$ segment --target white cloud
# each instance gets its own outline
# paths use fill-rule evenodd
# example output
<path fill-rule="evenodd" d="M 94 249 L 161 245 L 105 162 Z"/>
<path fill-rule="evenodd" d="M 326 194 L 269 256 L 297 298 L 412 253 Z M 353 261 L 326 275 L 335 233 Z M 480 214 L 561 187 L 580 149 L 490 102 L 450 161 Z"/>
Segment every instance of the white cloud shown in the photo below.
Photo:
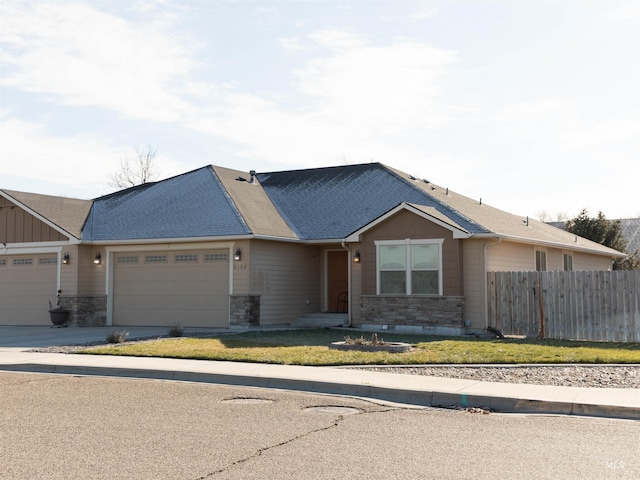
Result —
<path fill-rule="evenodd" d="M 349 49 L 354 49 L 364 47 L 366 44 L 365 40 L 356 34 L 347 31 L 330 29 L 328 30 L 323 30 L 311 33 L 307 36 L 312 40 L 318 44 L 334 50 Z"/>
<path fill-rule="evenodd" d="M 64 195 L 82 198 L 89 198 L 115 190 L 107 184 L 112 174 L 119 170 L 121 159 L 134 154 L 112 144 L 112 139 L 94 135 L 81 134 L 70 136 L 54 135 L 44 130 L 41 125 L 10 117 L 7 112 L 0 112 L 0 157 L 6 160 L 3 164 L 2 173 L 2 188 L 31 191 L 37 191 L 44 194 Z M 162 152 L 157 158 L 157 166 L 161 177 L 182 173 L 183 165 Z M 44 181 L 48 182 L 45 186 L 35 189 L 33 185 Z"/>
<path fill-rule="evenodd" d="M 304 64 L 293 72 L 297 81 L 288 98 L 295 96 L 298 100 L 296 108 L 288 108 L 285 104 L 252 94 L 227 91 L 216 97 L 215 108 L 203 106 L 200 114 L 189 119 L 189 127 L 236 142 L 239 156 L 303 167 L 332 164 L 345 160 L 350 163 L 399 158 L 417 158 L 416 151 L 406 147 L 415 144 L 415 137 L 424 137 L 424 130 L 447 123 L 450 115 L 459 115 L 455 108 L 438 106 L 443 81 L 456 59 L 455 52 L 433 48 L 424 44 L 402 40 L 383 46 L 373 46 L 368 39 L 346 32 L 324 30 L 308 36 L 329 51 L 322 57 L 308 57 Z"/>
<path fill-rule="evenodd" d="M 163 121 L 174 120 L 186 112 L 193 112 L 193 107 L 181 98 L 184 83 L 196 65 L 191 52 L 180 43 L 172 40 L 167 28 L 167 17 L 134 24 L 116 16 L 76 3 L 48 4 L 13 3 L 2 13 L 11 20 L 3 23 L 2 41 L 4 53 L 1 58 L 4 72 L 0 81 L 3 86 L 45 95 L 52 95 L 65 105 L 97 107 L 116 112 L 126 117 Z"/>
<path fill-rule="evenodd" d="M 301 51 L 305 50 L 299 37 L 290 37 L 288 38 L 282 38 L 278 39 L 278 43 L 286 50 L 293 51 Z"/>
<path fill-rule="evenodd" d="M 411 22 L 421 22 L 433 16 L 437 13 L 437 9 L 431 5 L 427 4 L 421 4 L 412 12 L 409 18 Z"/>

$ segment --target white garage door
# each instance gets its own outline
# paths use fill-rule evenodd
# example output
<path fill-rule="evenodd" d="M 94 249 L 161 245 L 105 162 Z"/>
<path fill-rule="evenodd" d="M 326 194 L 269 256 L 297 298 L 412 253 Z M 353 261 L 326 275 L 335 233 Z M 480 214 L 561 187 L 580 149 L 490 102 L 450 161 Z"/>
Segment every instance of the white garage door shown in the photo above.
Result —
<path fill-rule="evenodd" d="M 55 304 L 57 279 L 57 254 L 40 254 L 38 255 L 14 255 L 0 256 L 0 325 L 51 325 L 48 312 L 50 300 Z"/>
<path fill-rule="evenodd" d="M 154 252 L 119 252 L 114 254 L 113 309 L 113 325 L 132 326 L 170 326 L 179 323 L 186 327 L 227 327 L 229 323 L 229 255 L 227 250 L 206 250 L 208 251 Z"/>

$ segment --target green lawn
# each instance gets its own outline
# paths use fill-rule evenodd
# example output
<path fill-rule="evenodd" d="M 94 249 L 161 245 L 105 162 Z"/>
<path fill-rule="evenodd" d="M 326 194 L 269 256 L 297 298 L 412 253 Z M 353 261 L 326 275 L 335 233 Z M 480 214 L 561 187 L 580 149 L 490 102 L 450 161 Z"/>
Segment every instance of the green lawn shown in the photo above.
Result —
<path fill-rule="evenodd" d="M 364 335 L 366 339 L 370 334 L 358 331 L 334 330 L 302 330 L 255 332 L 209 338 L 170 338 L 145 342 L 89 348 L 80 353 L 93 354 L 163 357 L 315 366 L 380 364 L 385 365 L 416 364 L 473 364 L 494 363 L 501 364 L 536 363 L 640 363 L 640 343 L 612 343 L 519 339 L 492 339 L 469 337 L 443 337 L 412 335 L 383 335 L 384 340 L 408 342 L 413 346 L 413 351 L 405 353 L 367 352 L 346 352 L 328 349 L 329 343 L 343 340 L 346 335 L 355 338 Z"/>

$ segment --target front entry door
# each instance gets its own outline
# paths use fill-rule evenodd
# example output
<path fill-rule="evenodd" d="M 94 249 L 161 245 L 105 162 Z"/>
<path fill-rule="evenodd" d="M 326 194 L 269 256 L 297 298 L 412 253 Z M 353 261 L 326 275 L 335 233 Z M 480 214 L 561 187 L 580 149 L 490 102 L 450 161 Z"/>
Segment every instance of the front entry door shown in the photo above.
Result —
<path fill-rule="evenodd" d="M 348 303 L 347 299 L 348 291 L 348 252 L 344 250 L 339 251 L 327 251 L 327 312 L 348 312 Z"/>

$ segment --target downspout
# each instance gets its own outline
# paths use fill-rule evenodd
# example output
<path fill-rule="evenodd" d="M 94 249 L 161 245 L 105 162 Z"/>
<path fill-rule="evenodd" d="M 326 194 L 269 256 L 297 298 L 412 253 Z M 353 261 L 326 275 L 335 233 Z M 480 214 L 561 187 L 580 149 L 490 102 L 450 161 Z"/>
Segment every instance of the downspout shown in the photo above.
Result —
<path fill-rule="evenodd" d="M 494 246 L 502 242 L 502 238 L 498 238 L 496 242 L 485 244 L 483 248 L 483 273 L 484 295 L 484 309 L 485 325 L 485 329 L 489 329 L 488 297 L 488 293 L 487 270 L 487 251 L 489 247 Z"/>
<path fill-rule="evenodd" d="M 346 244 L 344 239 L 340 242 L 343 249 L 347 250 L 348 256 L 348 303 L 347 307 L 348 311 L 348 320 L 347 327 L 352 327 L 352 306 L 351 308 L 352 300 L 352 270 L 350 254 L 350 248 Z"/>

